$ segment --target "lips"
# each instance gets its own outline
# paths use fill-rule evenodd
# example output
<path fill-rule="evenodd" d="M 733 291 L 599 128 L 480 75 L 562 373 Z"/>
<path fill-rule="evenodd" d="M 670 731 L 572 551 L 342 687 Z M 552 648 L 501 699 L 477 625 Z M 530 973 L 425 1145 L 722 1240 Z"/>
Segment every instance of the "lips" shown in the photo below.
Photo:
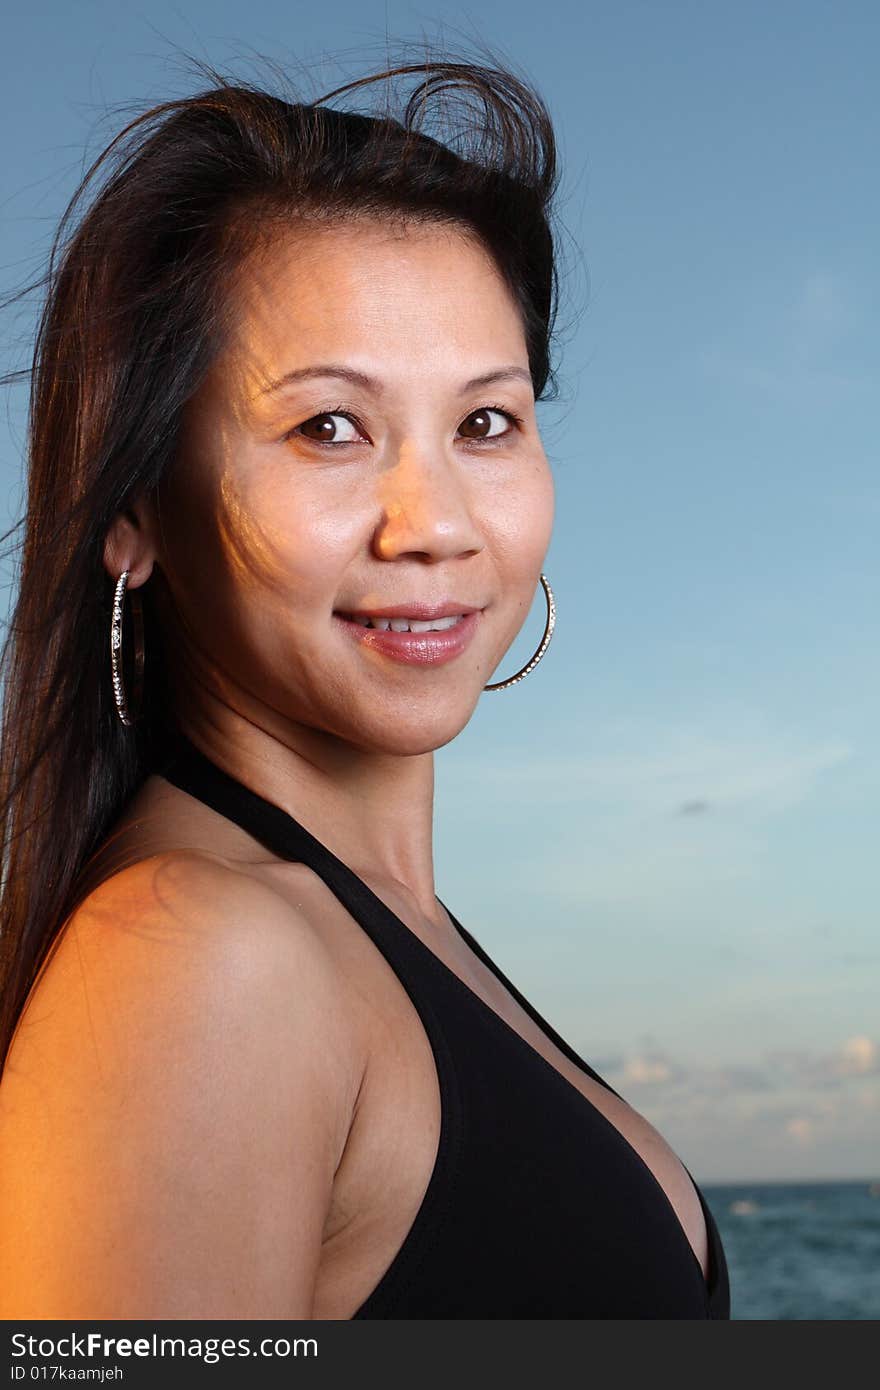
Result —
<path fill-rule="evenodd" d="M 367 654 L 387 657 L 404 664 L 426 667 L 435 667 L 453 660 L 464 652 L 474 635 L 481 616 L 481 610 L 472 608 L 467 611 L 443 615 L 455 619 L 452 625 L 440 630 L 416 631 L 400 631 L 366 626 L 355 618 L 334 612 L 334 620 Z M 408 614 L 393 615 L 399 620 L 414 617 L 411 609 Z M 386 617 L 387 609 L 379 616 Z M 361 619 L 368 615 L 360 614 Z M 392 619 L 384 618 L 390 623 Z"/>

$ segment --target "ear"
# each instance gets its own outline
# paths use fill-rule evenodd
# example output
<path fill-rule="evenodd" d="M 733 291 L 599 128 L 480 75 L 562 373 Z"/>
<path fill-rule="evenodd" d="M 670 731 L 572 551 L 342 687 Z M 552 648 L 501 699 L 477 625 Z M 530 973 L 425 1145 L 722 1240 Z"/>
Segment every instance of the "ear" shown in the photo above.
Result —
<path fill-rule="evenodd" d="M 144 584 L 151 574 L 157 556 L 155 511 L 151 499 L 141 496 L 131 502 L 115 516 L 106 533 L 103 556 L 104 567 L 115 582 L 123 571 L 129 570 L 128 587 L 134 589 Z"/>

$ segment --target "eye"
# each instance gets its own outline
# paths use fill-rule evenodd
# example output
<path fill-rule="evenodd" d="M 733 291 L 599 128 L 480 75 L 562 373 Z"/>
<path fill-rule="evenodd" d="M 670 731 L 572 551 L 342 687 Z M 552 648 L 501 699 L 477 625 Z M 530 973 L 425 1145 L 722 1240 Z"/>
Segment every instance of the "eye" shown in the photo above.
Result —
<path fill-rule="evenodd" d="M 288 432 L 285 438 L 299 436 L 321 448 L 340 448 L 356 443 L 364 438 L 364 433 L 352 414 L 341 406 L 315 415 Z M 501 406 L 483 406 L 469 413 L 459 430 L 473 429 L 476 433 L 464 435 L 468 442 L 479 444 L 483 442 L 494 444 L 505 438 L 522 423 L 522 418 Z M 500 417 L 510 422 L 509 428 L 492 431 L 492 416 Z M 340 427 L 335 424 L 336 419 L 344 422 L 343 434 L 339 437 Z M 350 433 L 344 432 L 345 425 Z"/>
<path fill-rule="evenodd" d="M 358 427 L 350 415 L 340 409 L 321 413 L 304 422 L 291 431 L 290 436 L 303 432 L 303 436 L 311 442 L 327 446 L 332 446 L 357 442 Z M 349 437 L 337 438 L 338 428 L 333 422 L 337 419 L 344 421 L 355 433 Z M 312 428 L 316 429 L 315 435 L 307 433 Z"/>
<path fill-rule="evenodd" d="M 504 437 L 511 432 L 511 427 L 490 434 L 491 424 L 490 416 L 501 416 L 510 422 L 513 428 L 522 423 L 521 418 L 509 411 L 500 407 L 485 406 L 472 411 L 458 429 L 464 429 L 470 421 L 475 425 L 478 433 L 467 437 L 476 442 L 484 439 L 493 441 Z"/>

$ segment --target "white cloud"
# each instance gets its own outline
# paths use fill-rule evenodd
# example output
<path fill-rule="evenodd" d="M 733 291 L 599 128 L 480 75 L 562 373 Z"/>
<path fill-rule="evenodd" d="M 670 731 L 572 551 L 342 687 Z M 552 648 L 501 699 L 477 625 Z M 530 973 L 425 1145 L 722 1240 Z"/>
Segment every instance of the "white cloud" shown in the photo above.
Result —
<path fill-rule="evenodd" d="M 829 1052 L 766 1052 L 756 1060 L 736 1059 L 723 1065 L 681 1064 L 659 1047 L 644 1047 L 626 1056 L 606 1057 L 596 1069 L 639 1112 L 649 1120 L 699 1179 L 717 1182 L 832 1177 L 836 1174 L 864 1177 L 875 1171 L 880 1148 L 880 1073 L 877 1041 L 859 1033 L 846 1039 Z"/>
<path fill-rule="evenodd" d="M 877 1074 L 880 1070 L 880 1050 L 874 1041 L 862 1035 L 848 1039 L 831 1061 L 836 1074 L 842 1076 L 860 1076 Z"/>
<path fill-rule="evenodd" d="M 808 1116 L 796 1116 L 789 1119 L 785 1124 L 784 1129 L 787 1134 L 800 1144 L 806 1144 L 812 1142 L 815 1136 L 814 1122 Z"/>
<path fill-rule="evenodd" d="M 789 1094 L 794 1090 L 815 1091 L 817 1095 L 812 1102 L 820 1110 L 835 1103 L 828 1099 L 829 1092 L 852 1080 L 880 1076 L 880 1047 L 873 1038 L 860 1034 L 846 1039 L 836 1048 L 828 1052 L 812 1052 L 797 1048 L 766 1050 L 756 1061 L 721 1064 L 682 1064 L 660 1048 L 643 1048 L 631 1054 L 604 1058 L 598 1070 L 609 1078 L 616 1077 L 622 1084 L 636 1087 L 679 1086 L 694 1095 L 728 1096 L 732 1094 L 763 1094 L 770 1091 Z"/>
<path fill-rule="evenodd" d="M 876 1041 L 864 1035 L 856 1035 L 847 1039 L 836 1049 L 829 1053 L 817 1054 L 798 1049 L 778 1050 L 765 1054 L 768 1065 L 789 1084 L 797 1083 L 809 1088 L 823 1089 L 851 1078 L 860 1078 L 880 1075 L 880 1050 Z"/>
<path fill-rule="evenodd" d="M 664 1084 L 673 1079 L 675 1074 L 672 1068 L 665 1059 L 640 1056 L 628 1058 L 625 1063 L 620 1077 L 625 1084 L 650 1085 Z"/>

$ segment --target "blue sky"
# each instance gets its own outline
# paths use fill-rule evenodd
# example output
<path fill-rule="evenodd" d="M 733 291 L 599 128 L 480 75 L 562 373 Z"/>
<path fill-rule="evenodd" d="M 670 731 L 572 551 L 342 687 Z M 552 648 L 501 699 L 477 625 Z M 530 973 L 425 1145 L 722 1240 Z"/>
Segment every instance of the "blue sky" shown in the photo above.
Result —
<path fill-rule="evenodd" d="M 876 819 L 880 801 L 877 402 L 880 196 L 876 177 L 880 9 L 874 3 L 634 3 L 416 5 L 339 0 L 329 8 L 267 0 L 128 4 L 84 1 L 18 7 L 6 16 L 0 92 L 6 136 L 0 221 L 2 288 L 11 289 L 36 267 L 87 154 L 95 155 L 120 122 L 107 108 L 189 90 L 176 47 L 253 74 L 252 51 L 306 68 L 317 91 L 381 65 L 385 39 L 469 46 L 469 35 L 490 42 L 540 88 L 556 124 L 564 176 L 558 208 L 565 228 L 558 399 L 538 411 L 557 486 L 557 525 L 545 568 L 558 600 L 557 631 L 544 661 L 523 683 L 483 698 L 467 730 L 437 756 L 437 892 L 571 1044 L 662 1131 L 700 1181 L 871 1176 L 880 1155 L 880 1034 Z M 11 524 L 21 500 L 24 393 L 12 391 L 0 447 L 2 524 Z M 538 645 L 544 612 L 541 596 L 496 679 L 514 672 Z M 32 320 L 22 311 L 3 318 L 3 352 L 20 365 Z"/>

